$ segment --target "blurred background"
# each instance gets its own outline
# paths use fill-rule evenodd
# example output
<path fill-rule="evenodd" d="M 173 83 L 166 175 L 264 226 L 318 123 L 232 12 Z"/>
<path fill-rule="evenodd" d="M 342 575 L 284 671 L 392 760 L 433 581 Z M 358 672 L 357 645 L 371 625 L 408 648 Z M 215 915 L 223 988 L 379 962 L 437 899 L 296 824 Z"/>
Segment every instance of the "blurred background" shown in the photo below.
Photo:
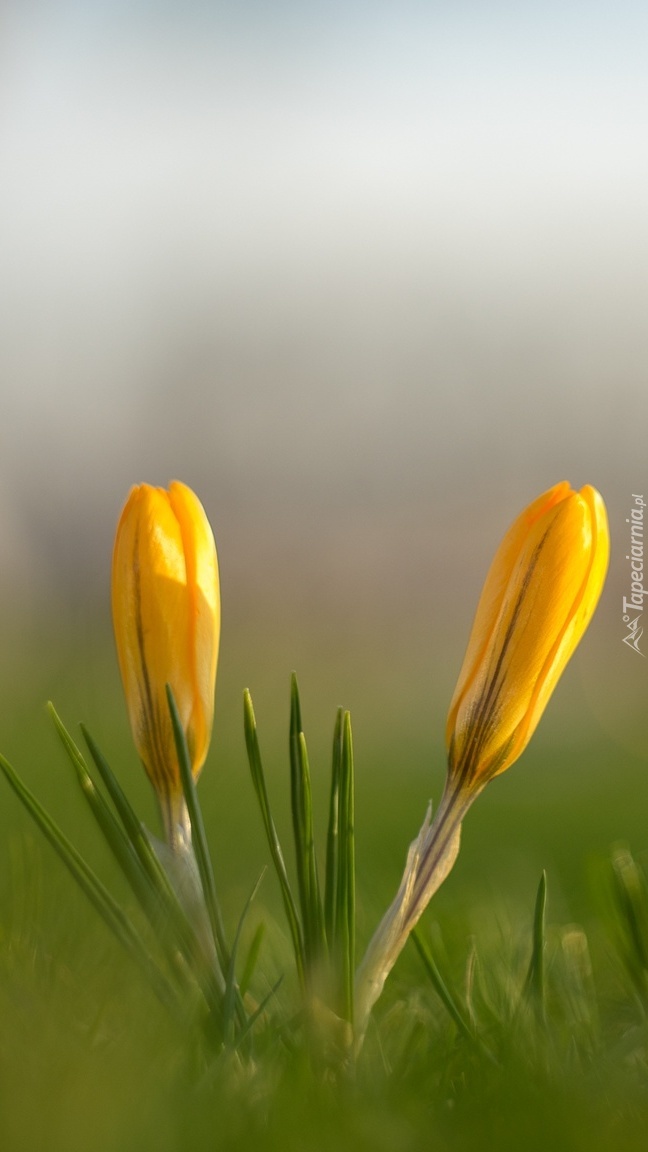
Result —
<path fill-rule="evenodd" d="M 297 668 L 322 814 L 335 707 L 352 708 L 357 760 L 359 880 L 368 925 L 391 897 L 427 802 L 443 785 L 443 723 L 482 581 L 500 536 L 525 503 L 559 480 L 598 486 L 608 505 L 612 539 L 610 575 L 600 608 L 521 763 L 489 789 L 467 821 L 460 864 L 438 901 L 495 892 L 530 903 L 541 866 L 549 867 L 552 897 L 566 917 L 587 915 L 589 863 L 620 838 L 648 848 L 647 660 L 623 644 L 622 597 L 629 589 L 627 523 L 633 493 L 646 495 L 648 238 L 646 5 L 632 2 L 403 2 L 217 3 L 129 0 L 4 0 L 0 22 L 0 745 L 69 830 L 91 843 L 42 705 L 52 695 L 70 723 L 84 718 L 138 795 L 149 823 L 157 818 L 130 745 L 110 631 L 109 570 L 115 524 L 131 483 L 181 479 L 197 489 L 214 527 L 222 566 L 223 626 L 214 744 L 201 789 L 235 907 L 265 855 L 244 760 L 240 692 L 251 687 L 280 821 L 286 824 L 288 683 Z M 0 827 L 28 827 L 14 799 L 2 793 Z"/>

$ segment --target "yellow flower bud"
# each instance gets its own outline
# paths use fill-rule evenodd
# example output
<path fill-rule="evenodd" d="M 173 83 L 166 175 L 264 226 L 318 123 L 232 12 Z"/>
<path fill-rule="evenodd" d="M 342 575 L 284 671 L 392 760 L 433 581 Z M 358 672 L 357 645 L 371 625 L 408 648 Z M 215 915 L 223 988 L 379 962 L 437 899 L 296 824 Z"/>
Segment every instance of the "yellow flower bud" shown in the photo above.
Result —
<path fill-rule="evenodd" d="M 181 783 L 165 687 L 171 686 L 186 736 L 193 772 L 196 778 L 206 758 L 211 733 L 220 625 L 220 601 L 217 558 L 213 534 L 203 508 L 195 494 L 185 485 L 174 480 L 167 491 L 144 484 L 133 488 L 123 509 L 116 533 L 112 572 L 112 611 L 118 657 L 135 745 L 158 797 L 168 840 L 173 845 L 184 808 Z"/>
<path fill-rule="evenodd" d="M 576 494 L 565 481 L 542 495 L 521 514 L 504 537 L 486 578 L 447 722 L 448 772 L 446 787 L 433 822 L 429 811 L 416 840 L 411 844 L 400 889 L 371 940 L 356 977 L 356 1049 L 360 1048 L 370 1013 L 395 962 L 425 908 L 454 865 L 459 849 L 462 822 L 476 796 L 490 779 L 510 766 L 525 748 L 561 674 L 592 617 L 604 583 L 609 555 L 609 537 L 605 507 L 599 493 L 588 485 Z"/>
<path fill-rule="evenodd" d="M 589 485 L 574 493 L 565 481 L 540 496 L 513 523 L 498 549 L 482 591 L 461 672 L 449 710 L 446 733 L 449 762 L 449 787 L 477 791 L 491 778 L 507 769 L 524 750 L 564 669 L 592 617 L 604 583 L 609 558 L 609 534 L 604 503 L 598 492 Z"/>

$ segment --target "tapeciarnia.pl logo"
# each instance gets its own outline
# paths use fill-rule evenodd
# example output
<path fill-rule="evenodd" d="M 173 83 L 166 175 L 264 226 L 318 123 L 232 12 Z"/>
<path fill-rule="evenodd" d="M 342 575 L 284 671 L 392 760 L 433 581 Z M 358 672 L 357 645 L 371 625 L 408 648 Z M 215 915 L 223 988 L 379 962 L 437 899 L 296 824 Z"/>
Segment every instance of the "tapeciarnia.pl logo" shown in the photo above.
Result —
<path fill-rule="evenodd" d="M 643 599 L 647 592 L 643 587 L 644 563 L 644 515 L 645 503 L 643 495 L 632 494 L 634 504 L 626 521 L 630 526 L 630 550 L 625 559 L 630 561 L 630 596 L 623 596 L 623 621 L 626 626 L 626 634 L 623 638 L 624 643 L 643 656 L 639 644 L 643 631 L 640 621 L 643 610 Z"/>

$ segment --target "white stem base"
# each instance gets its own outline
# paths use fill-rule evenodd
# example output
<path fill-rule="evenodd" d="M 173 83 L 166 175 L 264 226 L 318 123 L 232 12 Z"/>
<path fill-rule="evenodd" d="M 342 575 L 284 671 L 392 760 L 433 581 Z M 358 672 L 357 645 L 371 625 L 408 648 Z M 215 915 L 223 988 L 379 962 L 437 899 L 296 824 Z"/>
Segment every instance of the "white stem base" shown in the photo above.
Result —
<path fill-rule="evenodd" d="M 355 1006 L 355 1037 L 356 1053 L 361 1047 L 372 1008 L 382 992 L 386 980 L 409 936 L 432 897 L 452 869 L 459 851 L 461 823 L 476 793 L 469 795 L 446 790 L 433 822 L 430 807 L 417 838 L 410 845 L 405 869 L 397 895 L 379 925 L 368 947 L 356 977 Z"/>

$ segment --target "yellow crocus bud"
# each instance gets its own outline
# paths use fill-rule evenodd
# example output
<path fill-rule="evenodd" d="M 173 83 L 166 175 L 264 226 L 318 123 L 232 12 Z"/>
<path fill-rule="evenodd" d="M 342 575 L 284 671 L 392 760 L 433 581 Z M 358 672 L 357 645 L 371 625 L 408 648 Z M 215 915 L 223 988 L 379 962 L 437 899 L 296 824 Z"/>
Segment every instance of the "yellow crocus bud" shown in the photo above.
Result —
<path fill-rule="evenodd" d="M 450 787 L 473 791 L 510 766 L 525 748 L 568 661 L 579 642 L 593 614 L 603 586 L 609 558 L 609 536 L 605 506 L 599 493 L 589 485 L 575 493 L 565 481 L 542 494 L 514 521 L 496 553 L 483 588 L 460 675 L 450 707 L 446 730 Z"/>
<path fill-rule="evenodd" d="M 174 848 L 180 831 L 186 831 L 186 814 L 165 686 L 171 687 L 186 736 L 194 777 L 198 776 L 207 755 L 212 726 L 215 683 L 220 627 L 220 601 L 217 557 L 212 530 L 200 501 L 188 487 L 174 480 L 167 491 L 144 484 L 133 487 L 122 512 L 115 539 L 112 572 L 112 611 L 118 657 L 135 745 L 157 795 L 168 842 Z"/>
<path fill-rule="evenodd" d="M 562 672 L 591 619 L 603 586 L 609 558 L 609 535 L 604 503 L 596 490 L 586 485 L 578 494 L 564 481 L 539 497 L 515 521 L 501 543 L 484 584 L 467 649 L 447 720 L 448 773 L 445 790 L 433 821 L 429 812 L 410 850 L 398 894 L 375 931 L 356 978 L 356 1049 L 361 1045 L 371 1009 L 409 935 L 430 900 L 454 865 L 459 849 L 462 820 L 487 781 L 513 764 L 526 746 Z"/>

